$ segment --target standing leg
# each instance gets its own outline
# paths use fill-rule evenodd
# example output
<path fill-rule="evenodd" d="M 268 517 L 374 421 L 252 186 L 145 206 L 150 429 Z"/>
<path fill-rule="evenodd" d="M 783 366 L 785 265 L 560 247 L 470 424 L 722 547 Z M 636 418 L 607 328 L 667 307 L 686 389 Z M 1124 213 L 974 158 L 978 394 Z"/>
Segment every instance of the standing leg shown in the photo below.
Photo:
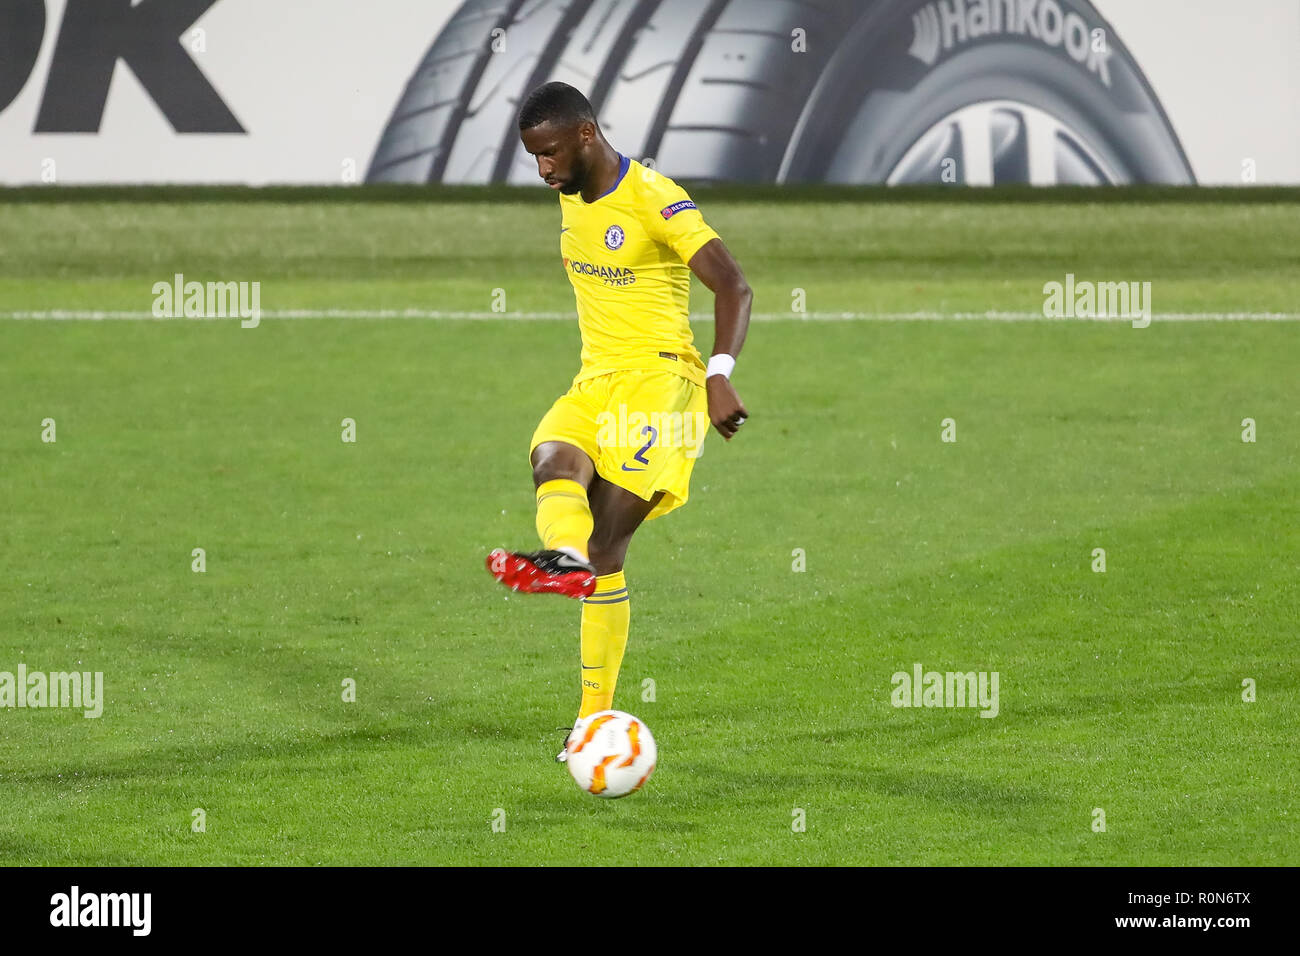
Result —
<path fill-rule="evenodd" d="M 628 638 L 630 622 L 630 601 L 623 570 L 623 563 L 633 534 L 661 497 L 661 492 L 648 501 L 595 475 L 588 492 L 595 524 L 589 543 L 590 559 L 597 572 L 596 589 L 583 603 L 581 627 L 581 663 L 582 697 L 579 718 L 611 708 L 617 680 Z"/>

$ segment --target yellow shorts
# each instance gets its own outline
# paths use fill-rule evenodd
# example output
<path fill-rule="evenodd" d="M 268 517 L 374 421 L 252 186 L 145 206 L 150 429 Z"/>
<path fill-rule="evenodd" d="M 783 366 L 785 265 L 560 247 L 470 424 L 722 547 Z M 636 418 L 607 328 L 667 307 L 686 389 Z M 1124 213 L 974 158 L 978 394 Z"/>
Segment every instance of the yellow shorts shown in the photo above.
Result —
<path fill-rule="evenodd" d="M 548 410 L 532 436 L 528 454 L 545 441 L 560 441 L 579 447 L 592 459 L 598 476 L 649 501 L 659 491 L 666 493 L 646 518 L 652 519 L 671 511 L 688 501 L 690 476 L 710 425 L 705 388 L 672 372 L 653 370 L 629 370 L 606 373 L 577 383 Z"/>

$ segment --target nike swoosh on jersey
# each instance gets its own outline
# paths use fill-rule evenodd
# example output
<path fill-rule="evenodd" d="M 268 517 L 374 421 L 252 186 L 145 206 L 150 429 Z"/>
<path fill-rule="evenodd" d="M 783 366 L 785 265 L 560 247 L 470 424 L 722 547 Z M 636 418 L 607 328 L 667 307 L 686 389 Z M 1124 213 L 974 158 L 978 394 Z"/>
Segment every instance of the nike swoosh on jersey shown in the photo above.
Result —
<path fill-rule="evenodd" d="M 645 468 L 629 468 L 627 464 L 622 464 L 622 470 L 629 472 L 638 472 L 646 470 Z"/>

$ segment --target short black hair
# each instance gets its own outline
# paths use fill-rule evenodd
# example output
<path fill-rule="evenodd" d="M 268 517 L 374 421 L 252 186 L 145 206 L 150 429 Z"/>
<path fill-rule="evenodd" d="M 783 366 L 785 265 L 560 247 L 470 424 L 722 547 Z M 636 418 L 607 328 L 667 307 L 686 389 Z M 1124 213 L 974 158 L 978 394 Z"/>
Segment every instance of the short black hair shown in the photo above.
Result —
<path fill-rule="evenodd" d="M 524 131 L 549 121 L 562 126 L 576 125 L 585 122 L 596 122 L 594 110 L 585 95 L 573 86 L 555 80 L 538 87 L 529 93 L 522 104 L 519 114 L 519 130 Z"/>

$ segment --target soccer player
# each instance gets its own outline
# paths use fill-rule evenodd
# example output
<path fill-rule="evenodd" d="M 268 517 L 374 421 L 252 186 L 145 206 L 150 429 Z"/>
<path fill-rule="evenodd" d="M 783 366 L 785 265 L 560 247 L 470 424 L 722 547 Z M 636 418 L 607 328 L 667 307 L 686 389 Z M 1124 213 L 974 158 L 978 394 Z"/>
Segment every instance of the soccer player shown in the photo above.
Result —
<path fill-rule="evenodd" d="M 561 195 L 560 253 L 575 294 L 582 341 L 581 368 L 570 388 L 543 417 L 529 444 L 542 549 L 524 554 L 495 549 L 486 562 L 495 579 L 516 591 L 560 594 L 582 600 L 580 641 L 581 717 L 610 708 L 629 633 L 630 603 L 623 567 L 630 540 L 643 521 L 667 514 L 687 501 L 690 475 L 710 422 L 728 442 L 749 415 L 729 380 L 748 329 L 752 294 L 739 266 L 683 189 L 670 179 L 617 152 L 604 137 L 587 97 L 570 85 L 552 81 L 530 92 L 521 107 L 518 124 L 523 145 L 536 159 L 540 177 Z M 695 346 L 688 319 L 691 271 L 715 296 L 715 344 L 707 366 Z"/>

